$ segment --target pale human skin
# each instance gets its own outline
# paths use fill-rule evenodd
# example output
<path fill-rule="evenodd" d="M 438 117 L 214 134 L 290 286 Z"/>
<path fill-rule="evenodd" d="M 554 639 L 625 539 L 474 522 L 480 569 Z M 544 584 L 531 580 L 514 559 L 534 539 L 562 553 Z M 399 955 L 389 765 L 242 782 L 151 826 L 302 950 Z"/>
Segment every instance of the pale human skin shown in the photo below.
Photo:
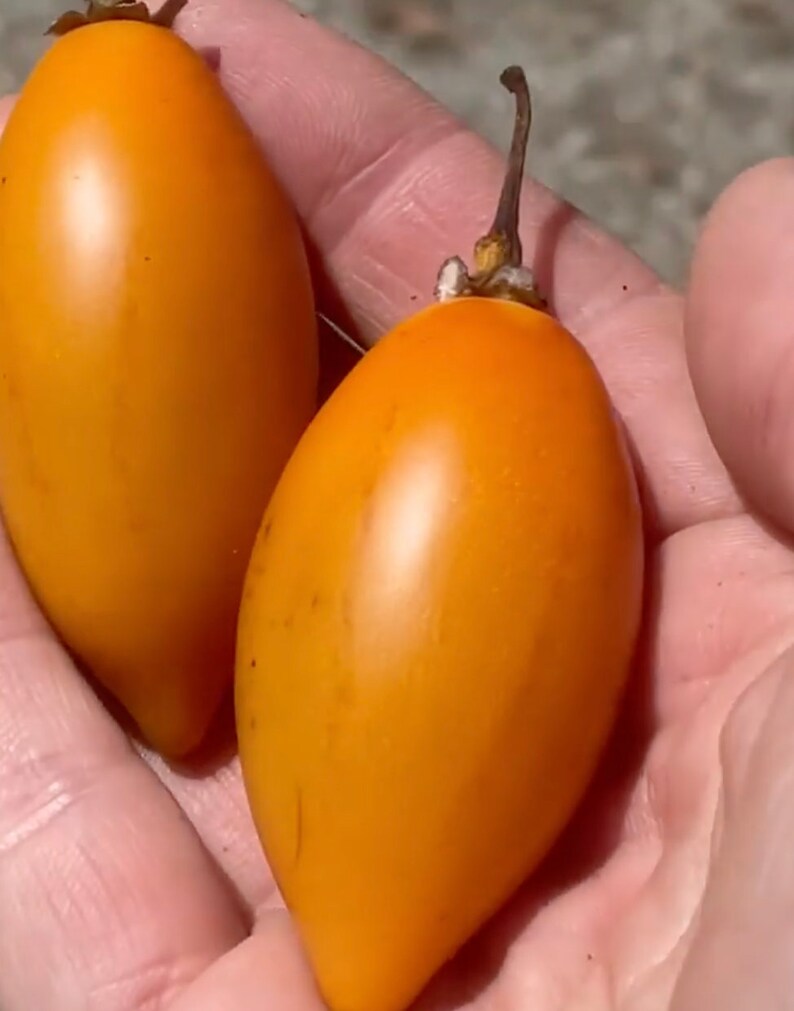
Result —
<path fill-rule="evenodd" d="M 524 249 L 561 320 L 585 343 L 605 377 L 633 440 L 649 516 L 653 594 L 634 685 L 617 741 L 586 805 L 550 864 L 431 986 L 425 1007 L 545 1011 L 727 1011 L 794 1007 L 794 549 L 794 284 L 794 161 L 780 160 L 752 169 L 731 186 L 712 212 L 697 249 L 687 299 L 665 288 L 643 264 L 536 184 L 527 183 L 524 206 Z M 3 1011 L 322 1011 L 298 943 L 275 893 L 252 829 L 235 760 L 180 774 L 135 750 L 47 631 L 4 544 L 0 560 L 0 1001 Z M 500 179 L 502 158 L 387 66 L 274 0 L 195 0 L 179 20 L 180 29 L 196 46 L 221 49 L 221 77 L 260 138 L 363 337 L 373 339 L 427 298 L 442 258 L 468 249 L 489 220 Z"/>

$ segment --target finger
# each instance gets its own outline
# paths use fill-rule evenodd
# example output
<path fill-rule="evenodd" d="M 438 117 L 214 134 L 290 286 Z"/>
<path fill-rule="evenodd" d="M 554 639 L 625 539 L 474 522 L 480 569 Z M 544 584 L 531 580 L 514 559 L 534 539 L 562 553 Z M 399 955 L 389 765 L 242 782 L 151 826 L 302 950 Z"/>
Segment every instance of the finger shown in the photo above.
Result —
<path fill-rule="evenodd" d="M 792 558 L 790 548 L 756 522 L 756 518 L 746 515 L 684 531 L 659 550 L 652 582 L 650 608 L 656 616 L 645 652 L 651 669 L 667 672 L 654 687 L 652 707 L 657 725 L 668 726 L 683 719 L 698 709 L 724 678 L 737 657 L 746 656 L 762 642 L 772 639 L 779 628 L 794 625 L 794 598 L 791 591 Z"/>
<path fill-rule="evenodd" d="M 266 1008 L 275 1011 L 324 1011 L 297 937 L 284 911 L 272 911 L 264 917 L 255 934 L 218 962 L 177 1001 L 171 1011 L 217 1011 L 228 1008 L 238 1011 L 258 1011 Z"/>
<path fill-rule="evenodd" d="M 404 313 L 431 294 L 441 256 L 468 252 L 476 239 L 490 224 L 502 179 L 503 161 L 494 151 L 414 85 L 374 55 L 327 30 L 279 0 L 195 0 L 179 23 L 182 31 L 197 48 L 219 48 L 221 79 L 262 139 L 270 161 L 287 186 L 297 208 L 349 299 L 369 338 L 394 322 L 396 306 Z M 560 228 L 554 266 L 545 279 L 557 310 L 571 323 L 591 318 L 638 292 L 659 290 L 659 280 L 635 256 L 570 209 L 544 187 L 528 182 L 523 209 L 527 259 L 533 260 L 540 229 L 548 223 Z"/>
<path fill-rule="evenodd" d="M 718 830 L 714 832 L 709 877 L 693 929 L 689 950 L 670 1006 L 677 1011 L 713 1008 L 735 1011 L 746 1008 L 787 1006 L 792 985 L 791 951 L 792 937 L 791 908 L 794 890 L 790 840 L 794 829 L 794 793 L 791 772 L 794 761 L 794 742 L 790 726 L 794 713 L 794 653 L 790 647 L 756 679 L 734 707 L 720 738 L 722 790 Z"/>
<path fill-rule="evenodd" d="M 0 911 L 0 1006 L 5 1011 L 28 1011 L 32 1008 L 123 1010 L 157 1005 L 189 982 L 209 964 L 245 936 L 245 925 L 214 865 L 171 798 L 137 756 L 51 636 L 29 596 L 5 540 L 0 546 Z"/>
<path fill-rule="evenodd" d="M 412 84 L 373 55 L 326 30 L 279 0 L 194 0 L 179 21 L 180 30 L 196 47 L 220 49 L 220 78 L 259 136 L 269 159 L 299 211 L 332 285 L 344 302 L 363 339 L 371 341 L 430 298 L 438 265 L 449 254 L 466 252 L 490 223 L 503 171 L 503 159 Z M 686 374 L 678 299 L 662 288 L 653 273 L 634 256 L 538 184 L 528 180 L 523 199 L 523 236 L 526 256 L 562 321 L 586 343 L 611 388 L 616 405 L 626 420 L 642 466 L 648 499 L 663 533 L 709 516 L 731 512 L 739 507 L 726 474 L 707 437 Z"/>
<path fill-rule="evenodd" d="M 255 830 L 237 756 L 225 758 L 209 770 L 195 769 L 184 771 L 174 767 L 158 756 L 147 751 L 144 756 L 156 774 L 176 800 L 198 833 L 205 847 L 232 885 L 252 921 L 265 910 L 282 904 Z"/>
<path fill-rule="evenodd" d="M 693 382 L 714 443 L 745 495 L 760 509 L 789 530 L 794 530 L 794 415 L 791 392 L 794 387 L 794 289 L 791 282 L 794 259 L 794 161 L 782 158 L 751 169 L 734 182 L 716 203 L 703 230 L 693 264 L 687 310 L 687 349 Z"/>

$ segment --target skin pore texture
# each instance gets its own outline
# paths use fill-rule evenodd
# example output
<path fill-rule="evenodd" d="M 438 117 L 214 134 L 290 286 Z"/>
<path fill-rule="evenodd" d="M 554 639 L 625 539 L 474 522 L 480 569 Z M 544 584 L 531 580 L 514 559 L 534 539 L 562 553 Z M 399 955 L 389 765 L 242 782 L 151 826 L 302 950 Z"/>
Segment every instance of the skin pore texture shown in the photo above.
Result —
<path fill-rule="evenodd" d="M 648 515 L 650 591 L 638 666 L 615 739 L 586 802 L 547 864 L 434 982 L 420 1004 L 427 1009 L 494 1011 L 689 1011 L 784 1007 L 792 988 L 794 763 L 794 483 L 790 469 L 794 428 L 791 400 L 794 230 L 794 162 L 780 159 L 747 172 L 721 197 L 703 228 L 686 297 L 664 288 L 645 265 L 542 187 L 528 180 L 523 201 L 523 249 L 553 310 L 590 351 L 628 428 Z M 73 667 L 44 625 L 4 542 L 0 562 L 0 1005 L 6 1011 L 56 1007 L 61 1011 L 321 1010 L 312 980 L 255 840 L 234 755 L 221 747 L 190 767 L 169 766 L 133 745 Z M 194 46 L 218 53 L 220 78 L 252 126 L 302 218 L 315 259 L 323 309 L 369 342 L 429 299 L 439 262 L 472 242 L 488 224 L 503 168 L 500 156 L 384 63 L 275 0 L 195 0 L 176 26 Z"/>

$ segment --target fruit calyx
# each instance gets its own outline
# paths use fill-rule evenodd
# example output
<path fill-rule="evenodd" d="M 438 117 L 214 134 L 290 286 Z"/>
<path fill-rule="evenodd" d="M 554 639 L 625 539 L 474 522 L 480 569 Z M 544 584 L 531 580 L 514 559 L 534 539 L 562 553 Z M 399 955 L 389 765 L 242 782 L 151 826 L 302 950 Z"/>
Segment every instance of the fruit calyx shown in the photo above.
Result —
<path fill-rule="evenodd" d="M 518 66 L 510 66 L 501 73 L 500 82 L 516 99 L 515 125 L 505 178 L 494 222 L 489 232 L 477 241 L 474 251 L 474 272 L 470 274 L 465 262 L 458 255 L 447 259 L 440 268 L 435 289 L 435 298 L 442 302 L 465 296 L 474 296 L 506 299 L 538 309 L 546 309 L 546 302 L 537 289 L 532 271 L 522 263 L 523 252 L 518 230 L 520 199 L 532 114 L 531 97 L 524 70 Z"/>
<path fill-rule="evenodd" d="M 46 34 L 60 37 L 85 26 L 111 20 L 134 21 L 171 29 L 179 12 L 186 6 L 188 0 L 165 0 L 156 13 L 152 13 L 147 4 L 138 0 L 85 0 L 86 10 L 82 12 L 71 10 L 59 16 L 48 28 Z"/>

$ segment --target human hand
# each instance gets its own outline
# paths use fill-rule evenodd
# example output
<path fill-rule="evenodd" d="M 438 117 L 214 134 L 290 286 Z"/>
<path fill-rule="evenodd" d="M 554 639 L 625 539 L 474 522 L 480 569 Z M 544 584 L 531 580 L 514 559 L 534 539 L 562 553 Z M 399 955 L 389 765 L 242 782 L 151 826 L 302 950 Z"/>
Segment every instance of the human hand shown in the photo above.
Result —
<path fill-rule="evenodd" d="M 434 982 L 421 1004 L 434 1009 L 497 1004 L 540 1011 L 683 1011 L 784 1006 L 788 994 L 790 877 L 794 696 L 794 473 L 788 470 L 794 415 L 788 404 L 791 363 L 787 340 L 794 309 L 787 272 L 794 226 L 794 171 L 783 161 L 761 166 L 738 181 L 717 205 L 700 243 L 687 304 L 626 251 L 535 184 L 527 183 L 523 212 L 525 254 L 556 314 L 588 346 L 625 420 L 638 463 L 649 524 L 651 598 L 636 675 L 615 740 L 585 804 L 548 863 Z M 0 563 L 0 1003 L 3 1011 L 194 1011 L 257 1008 L 321 1011 L 312 980 L 253 833 L 236 761 L 232 756 L 180 771 L 133 746 L 54 642 L 3 542 Z M 370 342 L 428 298 L 441 259 L 467 249 L 488 224 L 501 179 L 501 161 L 494 152 L 373 56 L 337 38 L 276 0 L 195 0 L 180 20 L 180 29 L 196 47 L 221 48 L 221 79 L 249 119 L 301 215 L 325 277 L 322 306 L 334 317 L 343 303 L 360 337 Z"/>

